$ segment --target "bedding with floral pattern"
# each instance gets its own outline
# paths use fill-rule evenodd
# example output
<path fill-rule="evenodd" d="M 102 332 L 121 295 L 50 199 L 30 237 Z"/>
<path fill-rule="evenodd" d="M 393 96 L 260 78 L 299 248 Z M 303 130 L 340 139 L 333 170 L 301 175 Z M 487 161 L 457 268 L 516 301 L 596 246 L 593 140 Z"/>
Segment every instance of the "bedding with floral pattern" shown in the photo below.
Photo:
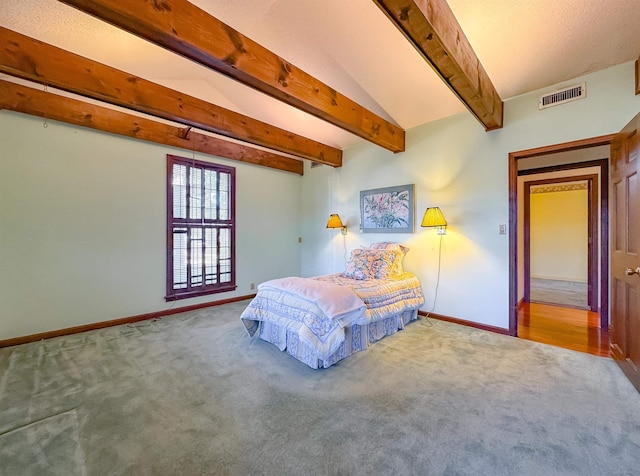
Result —
<path fill-rule="evenodd" d="M 368 248 L 354 249 L 344 272 L 308 278 L 294 278 L 295 286 L 279 286 L 280 282 L 289 283 L 292 278 L 269 281 L 260 285 L 256 296 L 242 313 L 241 319 L 248 333 L 252 336 L 258 332 L 262 322 L 270 334 L 265 337 L 263 328 L 259 334 L 261 338 L 277 345 L 281 351 L 294 344 L 304 346 L 306 354 L 313 354 L 310 359 L 307 355 L 303 359 L 288 349 L 290 354 L 315 368 L 318 361 L 335 363 L 338 353 L 342 359 L 351 353 L 344 350 L 346 329 L 354 328 L 354 335 L 361 335 L 360 326 L 368 326 L 377 323 L 384 324 L 375 328 L 376 333 L 383 332 L 379 338 L 402 329 L 407 321 L 417 318 L 417 311 L 425 302 L 420 280 L 414 274 L 404 271 L 402 261 L 409 248 L 396 243 L 377 243 Z M 348 321 L 333 318 L 325 313 L 319 296 L 315 300 L 313 288 L 318 288 L 321 282 L 323 290 L 331 294 L 331 289 L 335 289 L 336 297 L 348 289 L 364 306 L 364 310 L 359 316 L 354 314 Z"/>
<path fill-rule="evenodd" d="M 347 277 L 360 280 L 376 278 L 383 279 L 390 277 L 402 275 L 404 273 L 403 264 L 403 259 L 409 248 L 400 244 L 383 242 L 374 244 L 370 248 L 356 249 L 352 251 L 346 266 L 345 275 Z"/>

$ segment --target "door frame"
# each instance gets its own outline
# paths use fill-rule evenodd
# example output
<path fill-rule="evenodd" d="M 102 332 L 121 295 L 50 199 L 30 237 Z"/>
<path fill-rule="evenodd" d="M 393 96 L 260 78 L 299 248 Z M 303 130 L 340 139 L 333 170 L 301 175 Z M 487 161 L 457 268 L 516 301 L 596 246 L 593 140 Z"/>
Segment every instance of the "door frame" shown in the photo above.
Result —
<path fill-rule="evenodd" d="M 517 258 L 518 246 L 518 207 L 517 194 L 518 160 L 555 153 L 602 146 L 609 146 L 616 134 L 607 135 L 519 151 L 509 153 L 508 160 L 509 238 L 509 334 L 517 337 L 518 313 L 518 262 Z M 601 327 L 608 328 L 609 314 L 609 285 L 608 246 L 609 236 L 608 197 L 608 170 L 608 166 L 601 169 L 601 188 L 602 192 L 601 207 L 602 211 L 601 242 L 601 281 L 600 285 L 601 319 Z"/>
<path fill-rule="evenodd" d="M 598 312 L 598 294 L 594 292 L 596 283 L 598 279 L 598 266 L 597 262 L 598 254 L 597 232 L 598 228 L 598 183 L 596 174 L 577 175 L 528 181 L 524 183 L 524 274 L 524 302 L 530 302 L 531 255 L 530 244 L 530 190 L 531 186 L 556 184 L 579 181 L 586 181 L 588 185 L 587 208 L 588 212 L 587 235 L 588 242 L 587 247 L 587 305 L 591 311 Z M 581 169 L 588 167 L 598 166 L 602 170 L 606 165 L 604 160 L 600 160 L 550 167 L 538 168 L 525 171 L 518 176 L 533 175 L 550 172 Z"/>

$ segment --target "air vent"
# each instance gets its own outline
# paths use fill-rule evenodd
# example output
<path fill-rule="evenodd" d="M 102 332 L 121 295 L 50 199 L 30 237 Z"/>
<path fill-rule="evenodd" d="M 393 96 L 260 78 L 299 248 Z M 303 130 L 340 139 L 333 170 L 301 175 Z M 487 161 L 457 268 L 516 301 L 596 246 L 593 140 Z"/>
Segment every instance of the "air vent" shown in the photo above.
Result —
<path fill-rule="evenodd" d="M 568 87 L 539 97 L 539 110 L 580 99 L 586 97 L 586 83 L 581 83 L 583 84 Z"/>

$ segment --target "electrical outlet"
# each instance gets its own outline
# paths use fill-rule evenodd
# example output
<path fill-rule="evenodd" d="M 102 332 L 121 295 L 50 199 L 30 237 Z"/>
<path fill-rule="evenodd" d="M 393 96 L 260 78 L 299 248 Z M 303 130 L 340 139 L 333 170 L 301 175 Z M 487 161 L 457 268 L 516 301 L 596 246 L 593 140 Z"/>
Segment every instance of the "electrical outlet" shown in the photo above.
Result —
<path fill-rule="evenodd" d="M 499 235 L 506 235 L 506 225 L 504 224 L 500 224 L 499 227 Z"/>
<path fill-rule="evenodd" d="M 255 290 L 255 283 L 250 283 L 250 290 Z"/>

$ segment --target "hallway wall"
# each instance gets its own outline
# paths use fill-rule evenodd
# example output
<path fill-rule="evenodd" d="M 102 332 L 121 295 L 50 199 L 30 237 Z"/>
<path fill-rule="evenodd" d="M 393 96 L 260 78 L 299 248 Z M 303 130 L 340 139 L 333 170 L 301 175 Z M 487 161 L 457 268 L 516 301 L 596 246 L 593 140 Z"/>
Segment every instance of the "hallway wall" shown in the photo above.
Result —
<path fill-rule="evenodd" d="M 533 188 L 530 194 L 530 278 L 548 279 L 586 283 L 588 279 L 588 189 L 553 191 L 553 187 L 545 187 L 543 191 L 535 193 Z"/>

